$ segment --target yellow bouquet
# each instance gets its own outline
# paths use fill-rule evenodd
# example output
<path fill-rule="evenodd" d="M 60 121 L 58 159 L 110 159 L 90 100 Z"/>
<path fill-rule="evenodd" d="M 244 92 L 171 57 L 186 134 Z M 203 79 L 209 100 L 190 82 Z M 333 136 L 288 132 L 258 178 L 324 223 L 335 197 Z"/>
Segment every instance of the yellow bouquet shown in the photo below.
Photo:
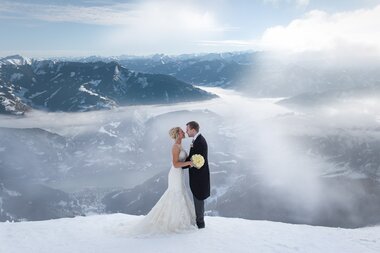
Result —
<path fill-rule="evenodd" d="M 196 154 L 192 156 L 191 159 L 192 162 L 197 169 L 199 169 L 204 165 L 205 161 L 203 156 L 199 154 Z"/>

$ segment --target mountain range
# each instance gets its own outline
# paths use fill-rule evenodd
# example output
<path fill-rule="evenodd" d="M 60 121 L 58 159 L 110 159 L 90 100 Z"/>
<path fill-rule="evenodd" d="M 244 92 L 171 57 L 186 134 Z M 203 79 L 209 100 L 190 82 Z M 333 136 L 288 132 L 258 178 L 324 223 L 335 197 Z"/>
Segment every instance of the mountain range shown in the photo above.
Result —
<path fill-rule="evenodd" d="M 34 108 L 50 111 L 83 111 L 114 108 L 121 105 L 167 103 L 194 101 L 214 98 L 215 95 L 207 93 L 193 86 L 211 86 L 227 88 L 243 92 L 246 96 L 261 97 L 288 97 L 307 96 L 307 94 L 330 93 L 340 96 L 337 92 L 355 92 L 362 89 L 377 89 L 380 85 L 380 73 L 377 66 L 345 65 L 337 66 L 329 64 L 327 59 L 314 58 L 294 59 L 285 61 L 280 57 L 264 52 L 230 52 L 232 53 L 193 54 L 174 56 L 159 54 L 148 56 L 128 56 L 102 57 L 98 56 L 67 58 L 57 58 L 46 60 L 29 59 L 21 56 L 11 56 L 0 59 L 0 96 L 0 112 L 10 114 L 22 114 Z"/>
<path fill-rule="evenodd" d="M 222 87 L 242 91 L 246 95 L 257 97 L 290 97 L 299 95 L 304 93 L 327 92 L 331 90 L 346 90 L 379 87 L 380 83 L 379 64 L 364 65 L 355 63 L 335 64 L 326 56 L 305 55 L 285 57 L 268 52 L 246 52 L 211 53 L 207 54 L 191 54 L 172 56 L 161 54 L 140 57 L 134 56 L 101 57 L 97 56 L 73 58 L 78 62 L 115 61 L 129 69 L 145 73 L 164 74 L 173 76 L 180 80 L 196 85 Z"/>
<path fill-rule="evenodd" d="M 148 104 L 161 104 L 194 101 L 210 99 L 216 96 L 168 75 L 158 74 L 148 74 L 131 71 L 115 62 L 93 62 L 89 63 L 71 62 L 57 62 L 49 60 L 26 60 L 19 56 L 15 56 L 2 59 L 0 70 L 0 113 L 7 114 L 22 114 L 32 109 L 38 109 L 48 111 L 54 111 L 75 112 L 114 108 L 118 106 Z"/>

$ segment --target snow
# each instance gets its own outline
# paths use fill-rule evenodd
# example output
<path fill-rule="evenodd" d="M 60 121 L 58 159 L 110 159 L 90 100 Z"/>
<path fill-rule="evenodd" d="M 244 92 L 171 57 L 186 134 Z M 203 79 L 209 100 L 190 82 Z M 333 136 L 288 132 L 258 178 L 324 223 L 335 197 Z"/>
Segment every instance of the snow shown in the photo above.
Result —
<path fill-rule="evenodd" d="M 15 253 L 27 252 L 46 253 L 86 252 L 97 253 L 110 252 L 114 253 L 123 252 L 158 252 L 209 253 L 216 252 L 220 253 L 229 252 L 257 252 L 264 253 L 279 252 L 283 253 L 292 252 L 322 252 L 326 253 L 330 252 L 361 253 L 380 252 L 380 226 L 355 229 L 332 228 L 289 224 L 265 221 L 253 221 L 235 218 L 205 217 L 206 228 L 201 230 L 194 230 L 177 234 L 170 234 L 151 237 L 132 237 L 127 235 L 128 228 L 143 217 L 123 214 L 112 214 L 110 215 L 98 215 L 86 217 L 78 217 L 44 221 L 11 223 L 0 223 L 0 252 Z"/>
<path fill-rule="evenodd" d="M 50 79 L 50 81 L 54 81 L 55 80 L 64 74 L 60 73 L 58 74 L 54 77 Z M 59 67 L 61 66 L 60 64 Z"/>
<path fill-rule="evenodd" d="M 100 95 L 84 87 L 86 86 L 82 85 L 81 85 L 79 89 L 79 91 L 87 93 L 93 96 L 96 96 L 104 100 L 107 100 L 107 98 Z"/>
<path fill-rule="evenodd" d="M 1 64 L 18 65 L 22 65 L 31 64 L 31 59 L 29 58 L 18 55 L 11 55 L 13 56 L 9 56 L 0 59 L 0 66 Z"/>
<path fill-rule="evenodd" d="M 98 86 L 99 84 L 99 82 L 100 84 L 102 80 L 92 80 L 89 82 L 88 83 L 93 86 Z"/>
<path fill-rule="evenodd" d="M 1 100 L 0 101 L 3 106 L 4 106 L 6 111 L 14 111 L 16 110 L 15 105 L 13 101 L 5 97 L 1 97 Z"/>
<path fill-rule="evenodd" d="M 108 124 L 110 125 L 115 128 L 116 128 L 122 123 L 120 122 L 112 122 Z"/>
<path fill-rule="evenodd" d="M 64 173 L 66 173 L 72 169 L 72 167 L 68 166 L 65 164 L 61 164 L 59 165 L 58 166 L 59 172 Z"/>
<path fill-rule="evenodd" d="M 222 152 L 215 152 L 213 153 L 217 154 L 227 157 L 229 156 L 229 154 Z"/>
<path fill-rule="evenodd" d="M 51 94 L 49 98 L 46 100 L 49 100 L 53 98 L 63 87 L 59 87 L 61 88 L 58 88 L 55 92 Z M 46 105 L 46 102 L 45 103 Z"/>
<path fill-rule="evenodd" d="M 221 64 L 218 68 L 216 72 L 218 73 L 222 72 L 221 71 L 225 66 L 224 62 L 223 64 L 222 62 Z"/>
<path fill-rule="evenodd" d="M 3 187 L 3 192 L 7 193 L 9 196 L 18 197 L 16 196 L 20 196 L 22 195 L 18 192 L 14 191 L 4 188 Z"/>
<path fill-rule="evenodd" d="M 38 96 L 47 92 L 47 90 L 44 91 L 35 93 L 28 97 L 31 99 L 32 99 Z"/>
<path fill-rule="evenodd" d="M 43 70 L 43 69 L 46 64 L 46 61 L 37 61 L 34 65 L 33 63 L 33 67 L 32 65 L 34 73 L 38 75 L 47 73 Z"/>
<path fill-rule="evenodd" d="M 218 163 L 225 164 L 235 164 L 239 163 L 235 160 L 229 160 L 227 161 L 221 161 Z"/>
<path fill-rule="evenodd" d="M 115 68 L 114 73 L 115 75 L 119 75 L 120 71 L 118 67 L 118 65 L 116 65 Z"/>
<path fill-rule="evenodd" d="M 138 79 L 138 83 L 140 83 L 143 89 L 144 88 L 148 86 L 147 78 L 145 77 L 139 77 Z"/>
<path fill-rule="evenodd" d="M 35 73 L 38 75 L 42 75 L 46 74 L 46 71 L 42 70 L 43 69 L 38 69 Z"/>
<path fill-rule="evenodd" d="M 116 66 L 115 66 L 115 67 L 113 79 L 114 81 L 118 81 L 121 80 L 121 76 L 120 71 L 117 64 Z"/>
<path fill-rule="evenodd" d="M 105 130 L 106 129 L 102 126 L 99 130 L 100 133 L 104 133 L 110 136 L 111 137 L 118 137 L 118 136 L 114 134 L 109 131 Z"/>
<path fill-rule="evenodd" d="M 24 75 L 21 73 L 13 73 L 10 78 L 10 81 L 13 82 L 20 80 Z"/>
<path fill-rule="evenodd" d="M 25 98 L 25 93 L 29 91 L 29 89 L 23 87 L 19 87 L 21 88 L 17 91 L 14 91 L 14 93 L 17 97 L 22 98 L 26 99 Z"/>

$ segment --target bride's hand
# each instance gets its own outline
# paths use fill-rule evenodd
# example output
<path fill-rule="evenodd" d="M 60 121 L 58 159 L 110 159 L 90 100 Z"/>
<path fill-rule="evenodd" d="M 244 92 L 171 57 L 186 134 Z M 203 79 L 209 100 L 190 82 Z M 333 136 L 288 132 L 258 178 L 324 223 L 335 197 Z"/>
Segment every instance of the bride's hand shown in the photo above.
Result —
<path fill-rule="evenodd" d="M 194 167 L 194 165 L 192 161 L 189 161 L 188 164 L 188 166 L 193 167 Z"/>

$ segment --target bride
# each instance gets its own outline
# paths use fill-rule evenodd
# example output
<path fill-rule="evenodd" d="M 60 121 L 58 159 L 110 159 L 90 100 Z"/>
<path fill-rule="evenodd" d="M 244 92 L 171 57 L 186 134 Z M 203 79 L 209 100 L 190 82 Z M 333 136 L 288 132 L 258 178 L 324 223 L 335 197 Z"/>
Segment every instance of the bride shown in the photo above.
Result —
<path fill-rule="evenodd" d="M 174 141 L 172 149 L 172 165 L 168 177 L 168 187 L 167 189 L 156 204 L 151 210 L 133 229 L 133 234 L 141 235 L 158 234 L 174 232 L 178 232 L 195 228 L 195 214 L 194 205 L 188 194 L 184 184 L 183 171 L 182 167 L 189 166 L 193 166 L 191 161 L 185 161 L 188 153 L 181 147 L 182 139 L 186 137 L 184 131 L 179 127 L 170 128 L 169 135 Z"/>

